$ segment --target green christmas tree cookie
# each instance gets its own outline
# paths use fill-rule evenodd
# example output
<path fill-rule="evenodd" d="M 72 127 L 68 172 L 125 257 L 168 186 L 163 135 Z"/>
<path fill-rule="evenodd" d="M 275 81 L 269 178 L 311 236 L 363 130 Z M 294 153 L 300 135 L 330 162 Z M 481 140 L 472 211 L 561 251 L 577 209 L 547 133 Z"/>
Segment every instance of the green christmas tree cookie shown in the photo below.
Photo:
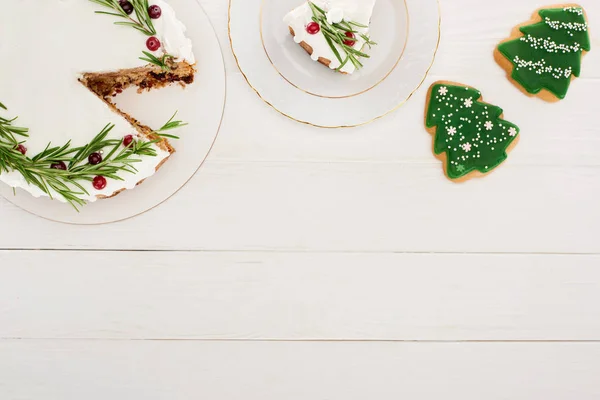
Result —
<path fill-rule="evenodd" d="M 498 46 L 496 54 L 496 60 L 510 75 L 516 84 L 521 86 L 524 91 L 533 95 L 539 95 L 546 100 L 563 99 L 566 95 L 573 76 L 579 77 L 581 70 L 581 62 L 584 51 L 590 51 L 591 47 L 588 26 L 583 8 L 579 6 L 567 6 L 560 8 L 548 8 L 539 10 L 531 21 L 514 32 L 513 36 Z M 549 92 L 543 92 L 543 88 Z"/>
<path fill-rule="evenodd" d="M 463 85 L 446 82 L 437 82 L 432 85 L 429 91 L 426 115 L 426 126 L 428 130 L 434 137 L 434 144 L 433 149 L 436 156 L 444 161 L 446 175 L 453 180 L 464 180 L 479 174 L 485 174 L 493 170 L 506 160 L 508 151 L 515 144 L 519 134 L 519 128 L 515 125 L 502 119 L 503 110 L 499 107 L 482 102 L 481 93 L 477 90 Z"/>

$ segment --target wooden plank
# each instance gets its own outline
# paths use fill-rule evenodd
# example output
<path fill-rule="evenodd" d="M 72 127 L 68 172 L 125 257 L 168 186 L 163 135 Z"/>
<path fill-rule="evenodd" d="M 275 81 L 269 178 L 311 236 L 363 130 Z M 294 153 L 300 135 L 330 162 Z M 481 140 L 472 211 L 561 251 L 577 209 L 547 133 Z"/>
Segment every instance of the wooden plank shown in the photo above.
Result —
<path fill-rule="evenodd" d="M 97 249 L 225 250 L 436 252 L 600 253 L 600 210 L 597 200 L 600 189 L 600 167 L 569 168 L 507 165 L 486 178 L 459 185 L 445 180 L 439 165 L 421 165 L 354 163 L 282 163 L 211 163 L 182 191 L 161 207 L 135 219 L 117 224 L 94 227 L 59 225 L 28 215 L 3 202 L 0 211 L 3 226 L 11 228 L 0 230 L 0 248 Z"/>
<path fill-rule="evenodd" d="M 0 252 L 0 338 L 230 339 L 475 340 L 600 340 L 600 256 L 380 254 L 229 253 L 93 252 Z"/>
<path fill-rule="evenodd" d="M 6 399 L 80 400 L 133 399 L 157 400 L 188 399 L 302 400 L 309 399 L 354 400 L 373 399 L 388 400 L 406 398 L 417 400 L 459 399 L 466 400 L 529 400 L 533 399 L 560 400 L 568 399 L 597 400 L 599 396 L 600 344 L 546 343 L 531 344 L 447 343 L 375 343 L 227 342 L 164 341 L 1 341 L 0 345 L 0 395 Z"/>
<path fill-rule="evenodd" d="M 478 74 L 447 72 L 439 68 L 428 78 L 423 86 L 406 105 L 385 118 L 363 127 L 343 130 L 326 130 L 306 127 L 281 116 L 264 104 L 247 86 L 244 79 L 238 75 L 228 75 L 228 101 L 224 124 L 209 161 L 254 162 L 258 161 L 267 162 L 359 162 L 417 164 L 438 164 L 432 153 L 432 138 L 424 128 L 423 119 L 427 90 L 430 84 L 441 79 L 457 81 L 474 86 L 482 91 L 484 100 L 502 107 L 506 119 L 519 125 L 522 131 L 521 140 L 507 161 L 512 165 L 599 166 L 596 149 L 600 143 L 598 124 L 590 116 L 596 112 L 596 106 L 593 100 L 600 89 L 600 78 L 583 78 L 575 81 L 567 99 L 561 103 L 550 104 L 525 96 L 511 85 L 490 55 L 490 65 Z M 593 55 L 592 51 L 585 60 L 588 70 L 594 70 L 592 57 L 597 57 L 596 65 L 600 65 L 600 54 Z M 494 48 L 488 46 L 483 57 L 471 58 L 475 64 Z M 238 118 L 228 117 L 232 115 L 243 116 Z M 470 48 L 466 42 L 463 47 Z"/>

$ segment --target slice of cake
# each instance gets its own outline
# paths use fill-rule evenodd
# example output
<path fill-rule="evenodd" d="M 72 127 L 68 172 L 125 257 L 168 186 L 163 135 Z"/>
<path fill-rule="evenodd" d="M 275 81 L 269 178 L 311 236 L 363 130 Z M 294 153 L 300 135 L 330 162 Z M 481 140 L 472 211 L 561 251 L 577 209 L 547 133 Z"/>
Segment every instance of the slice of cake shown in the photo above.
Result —
<path fill-rule="evenodd" d="M 369 47 L 376 44 L 369 38 L 369 27 L 371 18 L 376 0 L 315 0 L 306 2 L 293 10 L 284 17 L 284 21 L 288 26 L 295 42 L 305 49 L 313 61 L 318 61 L 332 69 L 345 74 L 351 74 L 363 67 L 361 59 L 370 57 L 364 51 L 365 46 Z"/>
<path fill-rule="evenodd" d="M 0 62 L 0 101 L 3 106 L 0 110 L 0 180 L 13 187 L 23 189 L 38 197 L 51 197 L 77 206 L 115 195 L 140 183 L 154 174 L 175 150 L 164 135 L 117 109 L 112 99 L 128 87 L 136 86 L 140 91 L 163 87 L 173 83 L 190 84 L 194 81 L 195 63 L 191 40 L 185 35 L 186 29 L 167 0 L 19 0 L 7 3 L 0 17 L 0 51 L 4 60 L 21 60 L 21 62 Z M 171 120 L 170 128 L 179 123 Z"/>

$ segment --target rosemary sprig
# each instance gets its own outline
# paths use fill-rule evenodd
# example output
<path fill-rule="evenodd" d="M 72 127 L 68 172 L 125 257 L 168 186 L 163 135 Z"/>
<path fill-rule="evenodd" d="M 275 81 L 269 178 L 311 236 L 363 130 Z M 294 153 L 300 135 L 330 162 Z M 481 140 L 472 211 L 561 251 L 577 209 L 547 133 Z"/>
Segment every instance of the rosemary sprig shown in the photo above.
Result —
<path fill-rule="evenodd" d="M 116 25 L 129 26 L 149 36 L 157 35 L 151 18 L 148 12 L 149 5 L 148 0 L 129 0 L 133 6 L 135 14 L 135 19 L 126 13 L 120 5 L 118 0 L 88 0 L 105 7 L 114 11 L 96 11 L 97 14 L 104 14 L 118 17 L 127 20 L 115 22 Z"/>
<path fill-rule="evenodd" d="M 164 132 L 180 128 L 189 124 L 183 122 L 179 120 L 174 120 L 178 112 L 176 111 L 170 119 L 159 129 L 155 131 L 156 134 L 163 137 L 174 139 L 180 139 L 180 137 L 170 134 Z"/>
<path fill-rule="evenodd" d="M 368 26 L 352 21 L 341 20 L 341 22 L 330 24 L 327 20 L 326 12 L 311 1 L 308 2 L 313 14 L 312 20 L 319 24 L 326 41 L 341 65 L 335 71 L 340 71 L 350 61 L 358 70 L 364 66 L 358 58 L 370 58 L 369 55 L 363 52 L 345 44 L 345 42 L 357 42 L 356 36 L 360 37 L 369 47 L 378 44 L 372 41 L 368 36 L 363 33 L 358 31 L 357 28 L 368 28 Z M 352 32 L 355 36 L 354 38 L 345 36 L 347 32 Z M 344 59 L 340 53 L 340 49 L 344 56 Z"/>
<path fill-rule="evenodd" d="M 133 18 L 124 11 L 118 0 L 88 0 L 110 9 L 114 11 L 96 11 L 97 14 L 102 14 L 114 16 L 125 19 L 127 21 L 118 21 L 114 23 L 117 25 L 128 26 L 132 27 L 148 36 L 156 35 L 156 30 L 148 12 L 149 4 L 148 0 L 129 0 L 134 9 L 136 19 Z M 159 57 L 143 50 L 144 57 L 139 57 L 140 60 L 148 62 L 159 67 L 164 71 L 170 71 L 169 60 L 176 58 L 166 53 Z"/>
<path fill-rule="evenodd" d="M 8 119 L 0 117 L 0 175 L 4 172 L 18 171 L 25 178 L 26 182 L 37 187 L 53 199 L 53 192 L 61 196 L 76 209 L 86 203 L 82 197 L 89 194 L 81 183 L 92 181 L 94 177 L 99 176 L 120 181 L 124 180 L 118 173 L 136 173 L 135 164 L 141 162 L 141 156 L 156 156 L 157 152 L 154 146 L 160 139 L 150 141 L 136 140 L 128 147 L 123 146 L 123 139 L 107 139 L 108 135 L 114 127 L 114 124 L 108 124 L 86 145 L 78 147 L 73 147 L 70 141 L 62 146 L 52 146 L 48 144 L 44 151 L 30 158 L 20 152 L 18 147 L 28 135 L 28 128 L 17 127 L 13 123 L 18 118 Z M 90 153 L 104 151 L 105 155 L 99 164 L 93 165 L 86 161 Z M 186 125 L 181 121 L 174 121 L 175 114 L 159 131 L 169 130 Z M 67 170 L 54 169 L 50 166 L 62 161 L 67 165 Z M 0 108 L 6 110 L 5 106 L 0 102 Z"/>
<path fill-rule="evenodd" d="M 20 154 L 16 149 L 17 146 L 23 142 L 16 139 L 19 137 L 25 138 L 28 137 L 28 129 L 20 127 L 14 126 L 13 123 L 17 118 L 11 119 L 6 119 L 0 116 L 0 146 L 8 145 L 11 148 L 16 151 Z M 7 110 L 6 106 L 0 102 L 0 109 Z M 0 158 L 0 169 L 2 161 Z"/>
<path fill-rule="evenodd" d="M 174 56 L 168 54 L 164 54 L 163 56 L 159 58 L 150 53 L 146 51 L 142 51 L 145 56 L 146 57 L 139 57 L 139 59 L 150 63 L 158 66 L 164 71 L 170 71 L 171 69 L 168 63 L 168 61 L 174 58 Z"/>

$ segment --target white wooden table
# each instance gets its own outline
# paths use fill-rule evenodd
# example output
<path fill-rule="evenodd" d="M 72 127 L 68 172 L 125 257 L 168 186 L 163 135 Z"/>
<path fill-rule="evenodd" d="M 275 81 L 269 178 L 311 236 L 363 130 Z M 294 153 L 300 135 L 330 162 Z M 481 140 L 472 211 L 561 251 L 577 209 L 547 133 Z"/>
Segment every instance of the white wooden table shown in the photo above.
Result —
<path fill-rule="evenodd" d="M 261 102 L 239 73 L 227 43 L 227 0 L 201 0 L 220 37 L 228 72 L 228 101 L 220 137 L 204 168 L 179 194 L 154 211 L 124 223 L 94 227 L 60 225 L 36 218 L 0 199 L 0 399 L 98 399 L 314 400 L 318 399 L 597 400 L 600 396 L 600 131 L 598 120 L 600 83 L 600 2 L 583 0 L 592 24 L 593 51 L 585 57 L 583 77 L 574 83 L 566 101 L 553 105 L 523 96 L 507 81 L 491 55 L 494 44 L 545 2 L 534 0 L 442 0 L 443 36 L 435 66 L 422 89 L 399 111 L 370 125 L 350 130 L 318 130 L 289 121 Z M 522 127 L 522 140 L 505 165 L 485 179 L 456 186 L 443 178 L 440 164 L 431 154 L 431 138 L 421 126 L 426 87 L 438 78 L 464 82 L 482 90 L 486 100 L 504 107 L 506 118 Z"/>

